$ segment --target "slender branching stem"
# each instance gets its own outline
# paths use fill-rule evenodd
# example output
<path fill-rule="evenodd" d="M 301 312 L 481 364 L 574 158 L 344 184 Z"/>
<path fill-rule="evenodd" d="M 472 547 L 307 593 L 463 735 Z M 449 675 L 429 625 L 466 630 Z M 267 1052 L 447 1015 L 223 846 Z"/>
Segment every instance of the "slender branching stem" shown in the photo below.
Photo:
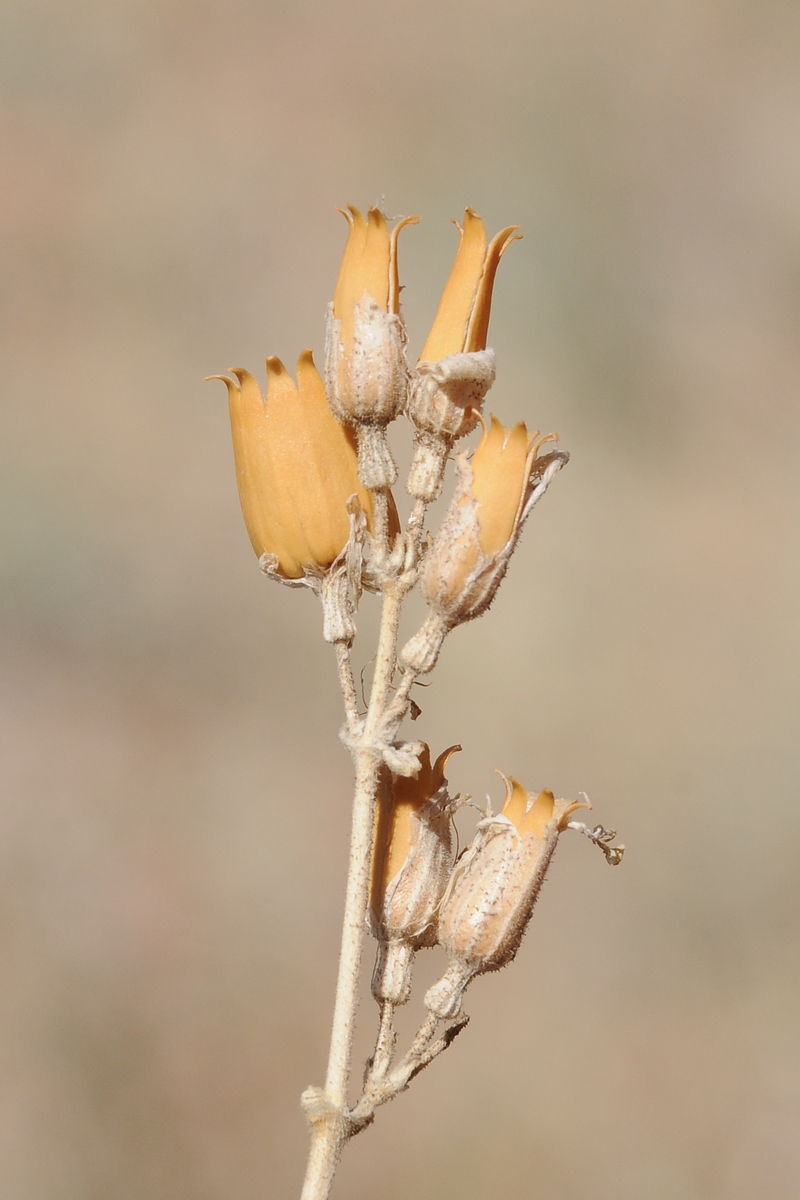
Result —
<path fill-rule="evenodd" d="M 354 748 L 356 774 L 349 864 L 342 938 L 329 1058 L 324 1092 L 325 1110 L 312 1116 L 312 1139 L 302 1200 L 327 1200 L 342 1147 L 354 1130 L 345 1112 L 351 1069 L 353 1039 L 367 904 L 375 804 L 381 753 L 376 737 L 385 715 L 395 669 L 396 640 L 402 592 L 395 582 L 388 581 L 384 591 L 381 626 L 369 705 L 362 732 Z"/>
<path fill-rule="evenodd" d="M 389 1001 L 383 1000 L 381 1004 L 379 1029 L 375 1048 L 365 1082 L 364 1091 L 367 1092 L 375 1081 L 384 1078 L 391 1066 L 396 1040 L 396 1034 L 394 1028 L 394 1005 Z"/>
<path fill-rule="evenodd" d="M 411 689 L 416 681 L 418 676 L 416 672 L 407 669 L 403 674 L 392 701 L 387 710 L 387 723 L 394 722 L 399 723 L 405 715 L 409 700 Z"/>
<path fill-rule="evenodd" d="M 468 1021 L 468 1016 L 462 1015 L 444 1025 L 440 1033 L 441 1019 L 429 1012 L 409 1049 L 395 1067 L 379 1077 L 374 1074 L 369 1077 L 362 1097 L 349 1114 L 355 1133 L 370 1123 L 377 1108 L 387 1102 L 406 1089 L 413 1078 L 449 1046 Z"/>
<path fill-rule="evenodd" d="M 389 548 L 389 514 L 388 489 L 379 489 L 372 492 L 374 511 L 374 543 L 380 554 L 385 555 Z"/>
<path fill-rule="evenodd" d="M 420 543 L 425 521 L 427 506 L 425 501 L 418 499 L 415 502 L 407 524 L 407 532 L 409 536 L 413 538 L 415 546 L 418 550 Z"/>
<path fill-rule="evenodd" d="M 335 648 L 340 685 L 344 702 L 348 731 L 351 736 L 355 735 L 359 717 L 357 692 L 352 667 L 350 644 L 343 642 L 337 642 Z"/>

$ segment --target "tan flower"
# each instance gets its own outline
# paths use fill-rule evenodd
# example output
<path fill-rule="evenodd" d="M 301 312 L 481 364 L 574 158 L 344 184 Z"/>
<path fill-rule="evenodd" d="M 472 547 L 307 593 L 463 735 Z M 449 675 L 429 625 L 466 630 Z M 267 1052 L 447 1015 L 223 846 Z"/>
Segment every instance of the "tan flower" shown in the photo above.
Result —
<path fill-rule="evenodd" d="M 466 454 L 458 456 L 459 485 L 439 531 L 423 563 L 421 589 L 432 611 L 430 619 L 400 653 L 403 664 L 419 672 L 429 671 L 434 664 L 445 632 L 454 626 L 479 616 L 488 608 L 502 580 L 528 514 L 549 485 L 554 474 L 568 461 L 568 453 L 557 449 L 540 456 L 538 451 L 545 442 L 558 440 L 555 434 L 529 434 L 523 422 L 509 429 L 492 416 L 489 429 L 484 425 L 481 440 L 470 462 Z"/>
<path fill-rule="evenodd" d="M 460 236 L 459 247 L 432 326 L 419 360 L 436 361 L 455 354 L 483 351 L 486 347 L 494 281 L 500 259 L 510 244 L 521 236 L 517 232 L 520 226 L 509 226 L 499 232 L 487 247 L 487 236 L 482 219 L 469 206 L 465 211 L 463 228 L 456 223 Z"/>
<path fill-rule="evenodd" d="M 460 486 L 426 563 L 423 578 L 423 590 L 429 603 L 444 616 L 461 621 L 472 619 L 487 608 L 501 580 L 525 519 L 540 492 L 544 466 L 560 467 L 567 458 L 562 452 L 546 456 L 547 462 L 537 456 L 541 444 L 555 439 L 555 435 L 540 436 L 537 430 L 529 435 L 524 422 L 508 429 L 492 416 L 489 429 L 484 431 L 470 463 L 462 456 Z"/>
<path fill-rule="evenodd" d="M 409 377 L 405 356 L 406 335 L 400 314 L 397 245 L 400 230 L 419 218 L 411 217 L 400 220 L 390 234 L 384 214 L 376 208 L 370 208 L 366 218 L 352 205 L 344 213 L 350 226 L 328 319 L 326 339 L 326 384 L 331 407 L 338 420 L 358 427 L 361 479 L 368 487 L 390 486 L 397 474 L 385 441 L 385 426 L 398 415 L 406 399 Z"/>
<path fill-rule="evenodd" d="M 350 532 L 347 501 L 356 494 L 370 525 L 372 518 L 372 496 L 358 483 L 355 438 L 331 414 L 323 383 L 308 349 L 301 354 L 297 366 L 297 386 L 278 357 L 268 358 L 266 403 L 256 379 L 244 369 L 232 369 L 236 382 L 224 376 L 209 377 L 222 379 L 228 390 L 236 474 L 243 515 L 255 553 L 279 576 L 292 580 L 326 571 L 346 546 Z"/>
<path fill-rule="evenodd" d="M 436 498 L 441 489 L 447 457 L 455 441 L 472 431 L 478 423 L 485 397 L 495 378 L 495 353 L 486 346 L 494 280 L 501 256 L 512 242 L 518 239 L 517 226 L 505 227 L 489 244 L 483 222 L 472 209 L 467 208 L 460 232 L 459 248 L 434 321 L 413 377 L 405 412 L 416 426 L 415 450 L 408 486 L 409 493 L 427 503 Z"/>
<path fill-rule="evenodd" d="M 423 743 L 419 758 L 421 766 L 417 777 L 391 775 L 381 792 L 377 811 L 370 902 L 373 926 L 381 945 L 373 983 L 376 998 L 403 1004 L 410 989 L 410 971 L 413 952 L 421 947 L 435 944 L 437 911 L 453 865 L 452 824 L 452 807 L 444 771 L 451 755 L 462 747 L 455 745 L 445 750 L 431 766 L 429 747 Z"/>
<path fill-rule="evenodd" d="M 456 866 L 442 904 L 439 921 L 439 940 L 450 960 L 446 975 L 426 994 L 426 1005 L 441 1016 L 453 1017 L 460 1007 L 463 990 L 475 975 L 498 969 L 512 961 L 519 947 L 555 848 L 569 816 L 578 808 L 589 806 L 583 801 L 556 800 L 550 790 L 528 793 L 517 780 L 504 778 L 507 794 L 501 814 L 487 816 L 479 825 L 474 840 Z"/>

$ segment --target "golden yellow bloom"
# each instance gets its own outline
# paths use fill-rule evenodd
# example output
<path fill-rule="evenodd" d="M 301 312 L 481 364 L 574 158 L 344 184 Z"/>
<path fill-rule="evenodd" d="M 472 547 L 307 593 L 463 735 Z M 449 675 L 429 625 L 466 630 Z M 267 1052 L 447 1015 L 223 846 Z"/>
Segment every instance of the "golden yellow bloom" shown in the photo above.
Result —
<path fill-rule="evenodd" d="M 584 801 L 556 800 L 549 790 L 528 794 L 517 780 L 504 778 L 507 794 L 501 814 L 487 816 L 479 825 L 474 840 L 456 866 L 442 906 L 439 921 L 439 940 L 450 960 L 446 975 L 426 994 L 426 1005 L 440 1016 L 453 1017 L 460 1007 L 463 990 L 474 976 L 507 965 L 516 955 L 561 833 L 565 830 L 568 818 L 576 809 L 589 806 Z"/>
<path fill-rule="evenodd" d="M 231 425 L 239 496 L 247 529 L 256 554 L 285 579 L 298 579 L 327 570 L 347 544 L 350 528 L 346 501 L 356 493 L 369 522 L 372 518 L 372 496 L 358 483 L 355 439 L 333 416 L 327 402 L 324 386 L 309 350 L 300 355 L 297 366 L 297 386 L 278 358 L 268 358 L 266 404 L 256 379 L 244 369 L 232 369 L 237 382 L 219 375 L 228 388 Z"/>
<path fill-rule="evenodd" d="M 367 488 L 389 487 L 397 474 L 386 443 L 385 426 L 398 415 L 406 399 L 409 377 L 405 356 L 406 335 L 400 314 L 397 250 L 398 233 L 405 225 L 416 222 L 416 217 L 401 219 L 390 234 L 384 214 L 371 207 L 366 218 L 352 205 L 344 213 L 350 228 L 329 313 L 326 338 L 326 384 L 330 405 L 337 419 L 358 428 L 360 477 Z"/>
<path fill-rule="evenodd" d="M 420 356 L 421 360 L 435 361 L 455 354 L 484 350 L 486 346 L 494 280 L 501 256 L 512 242 L 520 237 L 517 226 L 509 226 L 499 232 L 487 247 L 487 236 L 482 219 L 469 206 L 465 211 L 463 228 L 455 222 L 460 234 L 460 242 L 452 270 L 444 290 L 434 322 Z"/>

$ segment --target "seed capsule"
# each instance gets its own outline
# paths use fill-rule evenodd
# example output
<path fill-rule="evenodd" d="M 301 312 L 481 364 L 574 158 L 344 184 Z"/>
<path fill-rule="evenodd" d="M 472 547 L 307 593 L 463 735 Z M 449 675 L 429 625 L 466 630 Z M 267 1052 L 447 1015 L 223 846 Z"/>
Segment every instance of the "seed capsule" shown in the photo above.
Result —
<path fill-rule="evenodd" d="M 406 333 L 400 312 L 397 261 L 397 240 L 401 228 L 418 220 L 415 216 L 399 221 L 390 235 L 384 214 L 377 208 L 369 209 L 366 220 L 352 205 L 344 213 L 350 228 L 328 317 L 326 340 L 326 387 L 332 411 L 339 421 L 355 426 L 359 443 L 359 475 L 366 488 L 390 487 L 397 475 L 386 440 L 386 426 L 397 417 L 406 401 L 409 373 L 405 357 Z"/>
<path fill-rule="evenodd" d="M 256 379 L 244 369 L 232 369 L 235 380 L 215 375 L 227 385 L 238 488 L 243 515 L 254 550 L 280 577 L 291 580 L 325 572 L 347 544 L 350 531 L 348 499 L 356 494 L 371 528 L 373 499 L 358 481 L 355 439 L 331 414 L 322 381 L 309 350 L 300 355 L 297 366 L 297 386 L 278 358 L 268 358 L 266 403 Z"/>
<path fill-rule="evenodd" d="M 430 503 L 441 491 L 446 459 L 456 441 L 470 432 L 477 426 L 485 397 L 495 378 L 495 352 L 486 347 L 493 286 L 500 258 L 511 243 L 519 237 L 514 225 L 500 231 L 488 246 L 484 222 L 471 208 L 466 208 L 463 227 L 459 225 L 460 244 L 431 329 L 412 378 L 406 412 L 416 427 L 415 450 L 407 487 L 411 495 Z"/>
<path fill-rule="evenodd" d="M 453 865 L 452 828 L 451 814 L 453 809 L 444 772 L 448 759 L 460 746 L 451 746 L 431 766 L 429 747 L 425 746 L 420 756 L 421 768 L 417 778 L 392 775 L 380 803 L 375 843 L 371 895 L 372 924 L 381 946 L 373 984 L 375 997 L 402 1004 L 409 995 L 411 960 L 416 949 L 435 944 L 437 911 Z"/>
<path fill-rule="evenodd" d="M 559 469 L 568 461 L 568 453 L 557 449 L 540 456 L 538 451 L 544 443 L 556 440 L 556 435 L 529 434 L 523 422 L 507 429 L 493 416 L 470 462 L 465 453 L 458 457 L 459 485 L 441 527 L 425 559 L 421 577 L 421 588 L 431 610 L 428 620 L 401 652 L 401 664 L 421 674 L 433 669 L 444 637 L 449 629 L 480 616 L 488 608 L 504 576 L 527 517 Z"/>
<path fill-rule="evenodd" d="M 446 975 L 429 990 L 424 1003 L 440 1017 L 453 1017 L 459 1011 L 463 990 L 474 976 L 501 968 L 513 960 L 528 924 L 546 872 L 569 815 L 578 808 L 587 806 L 584 801 L 555 800 L 552 792 L 527 793 L 515 779 L 506 779 L 506 798 L 501 814 L 488 816 L 479 825 L 474 840 L 455 867 L 440 911 L 439 940 L 450 960 Z"/>

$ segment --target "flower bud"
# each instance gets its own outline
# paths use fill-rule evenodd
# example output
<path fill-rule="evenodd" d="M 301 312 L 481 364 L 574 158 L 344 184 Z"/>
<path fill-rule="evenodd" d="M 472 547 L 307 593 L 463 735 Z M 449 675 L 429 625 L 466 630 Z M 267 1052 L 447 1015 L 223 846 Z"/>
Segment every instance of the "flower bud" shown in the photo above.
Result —
<path fill-rule="evenodd" d="M 411 960 L 416 949 L 435 944 L 437 911 L 453 865 L 452 829 L 451 816 L 453 805 L 448 793 L 444 770 L 450 757 L 460 746 L 451 746 L 431 765 L 429 748 L 423 743 L 417 778 L 392 775 L 378 812 L 370 900 L 373 926 L 381 945 L 373 983 L 375 997 L 401 1004 L 409 997 Z"/>
<path fill-rule="evenodd" d="M 236 382 L 224 376 L 210 376 L 221 379 L 228 388 L 234 455 L 240 501 L 250 540 L 265 569 L 283 579 L 294 580 L 323 575 L 346 547 L 350 533 L 349 498 L 356 494 L 371 529 L 372 519 L 372 496 L 358 481 L 356 448 L 352 434 L 335 419 L 328 406 L 324 386 L 309 351 L 302 352 L 297 365 L 297 386 L 278 358 L 268 358 L 266 404 L 256 379 L 244 369 L 232 369 Z"/>
<path fill-rule="evenodd" d="M 486 345 L 494 279 L 501 256 L 518 235 L 516 225 L 503 229 L 488 246 L 484 223 L 471 208 L 466 208 L 463 227 L 456 225 L 460 234 L 459 248 L 432 327 L 416 368 L 405 411 L 417 428 L 414 458 L 407 488 L 413 496 L 429 502 L 440 493 L 446 459 L 454 442 L 472 431 L 477 425 L 485 397 L 495 378 L 495 354 Z"/>
<path fill-rule="evenodd" d="M 502 580 L 528 514 L 549 485 L 553 476 L 569 460 L 567 452 L 556 450 L 541 456 L 537 454 L 543 443 L 556 440 L 556 435 L 528 434 L 524 422 L 507 429 L 493 416 L 488 431 L 484 425 L 482 438 L 470 463 L 465 453 L 458 457 L 459 482 L 457 491 L 422 567 L 421 588 L 431 610 L 428 620 L 401 652 L 401 664 L 422 674 L 433 668 L 446 632 L 454 626 L 480 616 L 488 608 Z"/>
<path fill-rule="evenodd" d="M 450 960 L 446 975 L 427 992 L 425 1004 L 440 1017 L 453 1017 L 459 1012 L 463 990 L 474 976 L 501 968 L 514 960 L 560 835 L 572 811 L 589 805 L 582 801 L 555 800 L 552 792 L 527 793 L 516 780 L 505 778 L 507 796 L 502 811 L 481 821 L 472 843 L 456 865 L 441 908 L 439 920 L 439 940 Z"/>
<path fill-rule="evenodd" d="M 326 340 L 326 384 L 331 408 L 338 421 L 356 426 L 359 443 L 359 472 L 364 485 L 371 488 L 391 486 L 397 475 L 386 440 L 385 427 L 398 415 L 406 400 L 409 376 L 405 357 L 406 335 L 399 308 L 399 284 L 397 266 L 397 239 L 401 228 L 417 220 L 416 216 L 399 221 L 390 235 L 384 215 L 376 208 L 369 209 L 366 220 L 352 205 L 344 214 L 349 223 L 349 232 L 328 317 Z"/>

